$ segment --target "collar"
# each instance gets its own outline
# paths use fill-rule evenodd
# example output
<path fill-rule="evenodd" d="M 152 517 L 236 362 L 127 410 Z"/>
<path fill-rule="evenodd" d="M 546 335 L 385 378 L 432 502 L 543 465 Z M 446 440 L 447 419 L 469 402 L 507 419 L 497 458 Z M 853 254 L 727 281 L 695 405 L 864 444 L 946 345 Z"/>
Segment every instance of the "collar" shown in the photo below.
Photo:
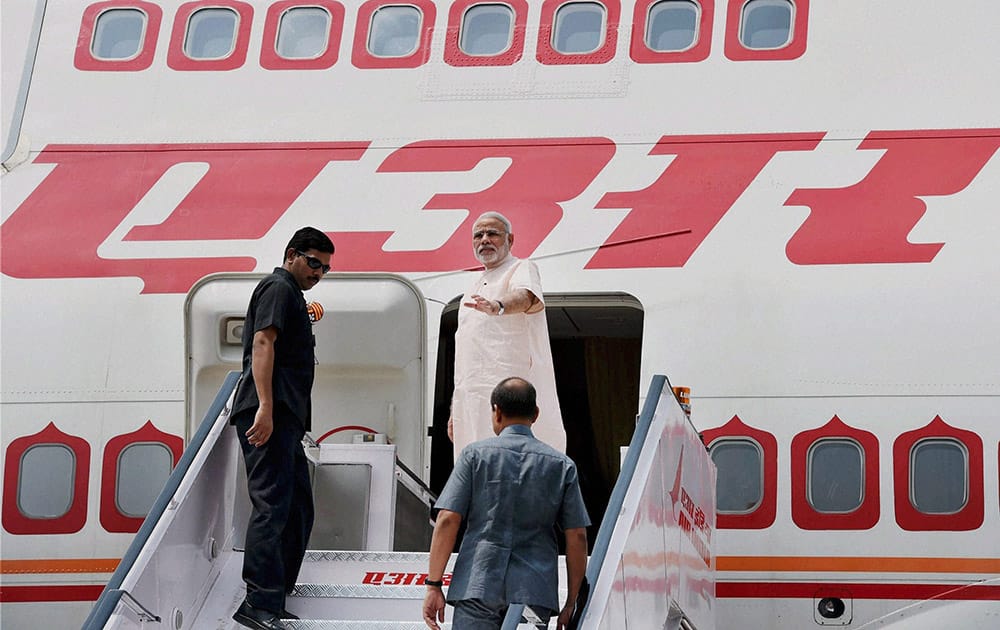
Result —
<path fill-rule="evenodd" d="M 288 270 L 283 267 L 274 267 L 273 273 L 277 275 L 290 284 L 297 290 L 301 292 L 302 290 L 298 285 L 293 275 Z"/>
<path fill-rule="evenodd" d="M 530 425 L 514 424 L 503 429 L 500 434 L 501 436 L 510 434 L 534 437 Z"/>
<path fill-rule="evenodd" d="M 483 274 L 484 276 L 488 274 L 497 273 L 502 271 L 506 269 L 511 265 L 520 260 L 509 253 L 508 255 L 500 265 L 491 269 L 485 269 L 484 267 Z"/>

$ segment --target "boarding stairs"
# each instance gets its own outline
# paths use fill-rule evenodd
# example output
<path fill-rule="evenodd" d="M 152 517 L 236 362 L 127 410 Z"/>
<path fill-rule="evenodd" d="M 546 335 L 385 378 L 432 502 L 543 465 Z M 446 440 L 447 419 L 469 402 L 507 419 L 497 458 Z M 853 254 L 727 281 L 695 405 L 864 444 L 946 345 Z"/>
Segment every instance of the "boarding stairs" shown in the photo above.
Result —
<path fill-rule="evenodd" d="M 426 575 L 428 554 L 413 552 L 319 551 L 309 551 L 306 556 L 296 588 L 287 601 L 287 609 L 302 619 L 285 621 L 289 628 L 306 630 L 427 628 L 421 620 L 422 603 L 426 589 L 421 583 Z M 240 573 L 243 554 L 235 552 L 227 559 L 216 586 L 198 614 L 194 624 L 186 627 L 234 630 L 242 627 L 232 622 L 231 615 L 243 599 L 244 591 Z M 450 623 L 445 622 L 441 627 L 450 629 Z M 514 619 L 511 628 L 519 626 Z M 447 612 L 450 621 L 450 607 Z"/>
<path fill-rule="evenodd" d="M 286 621 L 289 628 L 308 630 L 351 628 L 419 628 L 426 627 L 419 618 L 425 587 L 415 583 L 414 578 L 426 570 L 427 554 L 395 552 L 334 552 L 310 551 L 305 559 L 295 591 L 287 600 L 286 607 L 302 619 Z M 242 564 L 242 552 L 233 552 L 227 560 L 215 588 L 199 612 L 193 628 L 234 629 L 243 628 L 230 619 L 242 601 L 245 593 L 240 575 Z M 363 584 L 356 577 L 382 573 L 387 574 L 403 571 L 399 585 Z"/>
<path fill-rule="evenodd" d="M 714 466 L 663 377 L 655 377 L 594 545 L 587 572 L 589 600 L 580 602 L 580 628 L 590 630 L 713 628 L 714 556 L 699 570 L 705 547 L 694 544 L 700 532 L 682 529 L 681 487 L 692 505 L 714 506 Z M 286 608 L 301 619 L 287 621 L 288 628 L 305 630 L 425 628 L 422 613 L 434 497 L 418 477 L 397 461 L 391 444 L 306 445 L 313 467 L 316 519 L 308 553 Z M 227 404 L 239 375 L 230 374 L 121 563 L 86 622 L 83 629 L 121 628 L 238 630 L 231 616 L 244 597 L 241 544 L 249 511 L 237 439 L 228 423 Z M 512 604 L 502 629 L 533 628 L 531 609 Z M 564 558 L 560 558 L 560 602 L 565 600 Z M 447 607 L 445 628 L 450 628 L 451 608 Z M 450 576 L 454 555 L 445 573 Z"/>

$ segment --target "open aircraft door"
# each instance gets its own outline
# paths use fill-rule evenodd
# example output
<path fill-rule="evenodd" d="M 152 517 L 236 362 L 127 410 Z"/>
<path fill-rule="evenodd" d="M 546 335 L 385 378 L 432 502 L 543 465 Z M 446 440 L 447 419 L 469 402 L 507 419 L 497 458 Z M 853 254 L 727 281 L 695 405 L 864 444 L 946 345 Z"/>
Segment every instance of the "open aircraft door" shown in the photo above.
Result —
<path fill-rule="evenodd" d="M 322 304 L 324 316 L 313 324 L 317 365 L 312 395 L 313 423 L 311 436 L 326 443 L 350 443 L 358 433 L 374 433 L 397 445 L 399 460 L 413 471 L 423 471 L 426 424 L 424 417 L 426 316 L 423 297 L 417 287 L 401 276 L 389 274 L 331 273 L 304 295 L 307 301 Z M 186 338 L 187 436 L 204 414 L 229 371 L 241 371 L 243 321 L 250 296 L 264 274 L 216 274 L 199 281 L 189 293 L 185 304 Z"/>
<path fill-rule="evenodd" d="M 422 293 L 405 278 L 389 274 L 331 273 L 304 295 L 307 302 L 321 304 L 322 317 L 314 322 L 316 369 L 312 397 L 312 428 L 308 437 L 321 447 L 306 449 L 313 463 L 314 492 L 325 499 L 317 502 L 317 522 L 328 526 L 314 528 L 311 548 L 424 550 L 429 543 L 429 494 L 421 479 L 426 476 L 425 367 L 425 310 Z M 186 438 L 190 438 L 228 373 L 241 370 L 242 336 L 246 307 L 255 286 L 266 275 L 259 274 L 219 274 L 206 277 L 191 289 L 185 304 L 187 413 Z M 250 509 L 240 492 L 235 498 L 237 513 Z M 418 525 L 393 530 L 393 521 L 400 518 Z M 334 508 L 338 503 L 369 507 L 348 512 Z M 245 475 L 241 464 L 226 474 Z M 411 491 L 397 493 L 397 481 Z M 388 513 L 379 512 L 387 505 L 395 506 Z"/>

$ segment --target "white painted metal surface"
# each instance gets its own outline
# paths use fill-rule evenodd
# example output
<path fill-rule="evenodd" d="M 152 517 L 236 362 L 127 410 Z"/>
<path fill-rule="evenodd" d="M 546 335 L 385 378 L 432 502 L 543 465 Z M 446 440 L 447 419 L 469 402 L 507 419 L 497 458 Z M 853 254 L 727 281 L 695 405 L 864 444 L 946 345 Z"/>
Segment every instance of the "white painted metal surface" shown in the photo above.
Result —
<path fill-rule="evenodd" d="M 607 551 L 594 584 L 586 613 L 581 622 L 581 629 L 658 628 L 677 629 L 682 618 L 699 630 L 715 629 L 715 556 L 712 548 L 715 531 L 715 491 L 716 471 L 697 433 L 688 421 L 668 385 L 662 391 L 635 465 L 632 479 L 615 520 Z"/>
<path fill-rule="evenodd" d="M 687 63 L 637 63 L 629 55 L 636 2 L 622 2 L 616 47 L 608 64 L 546 65 L 536 55 L 543 3 L 529 2 L 524 55 L 510 67 L 454 67 L 443 60 L 450 5 L 435 4 L 434 35 L 424 66 L 372 71 L 351 63 L 359 2 L 347 2 L 338 63 L 323 71 L 267 71 L 259 63 L 268 2 L 255 2 L 245 65 L 225 72 L 178 71 L 167 66 L 174 18 L 184 1 L 158 2 L 164 15 L 150 68 L 137 72 L 83 71 L 73 65 L 86 2 L 50 0 L 46 12 L 15 158 L 1 178 L 2 450 L 52 424 L 89 445 L 81 528 L 56 534 L 2 532 L 4 590 L 35 599 L 2 602 L 5 625 L 71 627 L 83 617 L 90 601 L 42 602 L 51 590 L 99 589 L 133 537 L 101 524 L 103 457 L 109 442 L 150 422 L 171 436 L 187 436 L 185 418 L 213 394 L 221 373 L 202 372 L 205 390 L 186 399 L 185 364 L 199 365 L 212 343 L 184 348 L 184 294 L 203 274 L 232 270 L 268 272 L 292 230 L 309 222 L 335 234 L 338 268 L 404 273 L 426 299 L 425 366 L 439 363 L 438 329 L 446 304 L 463 291 L 472 262 L 463 227 L 471 214 L 495 205 L 512 214 L 519 231 L 514 253 L 538 260 L 546 292 L 628 293 L 644 310 L 640 383 L 661 372 L 692 389 L 693 422 L 702 430 L 720 427 L 734 417 L 775 436 L 775 519 L 767 528 L 718 530 L 719 582 L 727 587 L 757 585 L 756 595 L 719 598 L 717 625 L 797 630 L 815 622 L 813 596 L 790 592 L 814 584 L 858 586 L 850 611 L 859 624 L 920 602 L 921 587 L 971 584 L 1000 574 L 1000 525 L 998 472 L 1000 377 L 998 214 L 1000 156 L 996 151 L 1000 2 L 914 0 L 901 4 L 810 1 L 806 51 L 798 59 L 737 61 L 725 52 L 735 0 L 715 1 L 706 59 Z M 897 522 L 894 442 L 937 417 L 982 439 L 983 517 L 971 529 L 909 530 Z M 868 529 L 807 530 L 794 520 L 792 441 L 836 416 L 878 438 L 878 521 Z M 3 138 L 18 90 L 34 3 L 10 2 L 3 5 Z M 396 442 L 409 466 L 426 478 L 431 441 L 422 425 L 418 438 Z M 608 244 L 693 226 L 692 240 L 656 239 L 656 248 Z M 396 410 L 432 417 L 434 379 L 423 378 L 425 394 Z M 389 417 L 387 407 L 363 404 L 336 422 Z M 247 293 L 219 298 L 241 314 Z M 329 153 L 323 143 L 356 143 L 353 150 Z M 614 263 L 605 258 L 625 246 L 631 254 Z M 980 605 L 953 603 L 970 617 Z M 3 479 L 5 501 L 17 494 Z"/>
<path fill-rule="evenodd" d="M 316 475 L 320 475 L 320 468 L 347 465 L 356 467 L 363 466 L 371 470 L 366 489 L 367 507 L 364 512 L 367 516 L 363 549 L 374 551 L 380 550 L 389 551 L 393 549 L 393 538 L 395 526 L 396 484 L 395 466 L 397 453 L 395 445 L 376 445 L 322 444 L 319 449 L 314 476 L 314 490 L 323 500 L 322 489 L 317 483 Z M 330 517 L 334 518 L 362 509 L 363 503 L 355 501 L 335 506 Z M 326 548 L 311 542 L 310 548 Z M 314 527 L 314 540 L 317 533 Z M 325 527 L 321 521 L 318 526 Z"/>
<path fill-rule="evenodd" d="M 411 470 L 424 471 L 427 465 L 425 459 L 426 333 L 424 296 L 410 280 L 390 274 L 354 274 L 333 272 L 304 296 L 323 305 L 325 316 L 312 326 L 316 342 L 316 377 L 312 394 L 313 424 L 311 435 L 325 444 L 351 443 L 358 430 L 332 432 L 345 427 L 362 426 L 387 435 L 397 450 L 398 456 Z M 224 274 L 205 278 L 193 288 L 185 307 L 188 386 L 189 434 L 206 411 L 227 371 L 241 370 L 242 348 L 238 341 L 227 343 L 224 333 L 227 320 L 241 326 L 249 296 L 264 274 Z"/>

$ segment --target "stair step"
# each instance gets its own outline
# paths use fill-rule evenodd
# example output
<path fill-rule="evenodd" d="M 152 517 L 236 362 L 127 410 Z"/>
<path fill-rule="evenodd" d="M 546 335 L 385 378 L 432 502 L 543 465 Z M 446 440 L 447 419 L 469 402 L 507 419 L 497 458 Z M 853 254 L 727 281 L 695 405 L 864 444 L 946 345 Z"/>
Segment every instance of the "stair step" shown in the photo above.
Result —
<path fill-rule="evenodd" d="M 299 583 L 285 603 L 288 609 L 301 617 L 313 619 L 362 620 L 375 618 L 388 621 L 419 621 L 422 617 L 422 604 L 426 591 L 426 586 L 386 586 L 355 584 L 317 584 Z"/>
<path fill-rule="evenodd" d="M 427 590 L 422 581 L 426 578 L 429 554 L 413 552 L 313 551 L 307 552 L 300 571 L 298 583 L 287 602 L 287 608 L 301 617 L 316 620 L 343 620 L 350 623 L 376 619 L 386 622 L 417 622 L 421 627 L 422 602 Z"/>
<path fill-rule="evenodd" d="M 423 621 L 362 621 L 354 620 L 344 621 L 322 620 L 285 620 L 286 625 L 293 630 L 406 630 L 411 629 L 416 630 L 428 628 Z M 450 622 L 440 624 L 442 629 L 448 629 L 452 626 Z"/>
<path fill-rule="evenodd" d="M 291 598 L 347 598 L 370 599 L 417 599 L 422 601 L 426 592 L 426 587 L 422 585 L 408 586 L 387 586 L 383 585 L 311 583 L 298 583 L 291 594 Z"/>
<path fill-rule="evenodd" d="M 422 585 L 428 566 L 429 554 L 413 552 L 365 552 L 343 551 L 308 551 L 305 557 L 298 578 L 299 583 L 321 584 L 319 583 L 399 586 Z M 449 573 L 454 560 L 454 555 L 449 561 L 447 570 Z"/>
<path fill-rule="evenodd" d="M 407 552 L 309 551 L 306 555 L 299 576 L 299 582 L 286 602 L 287 609 L 303 619 L 285 622 L 294 630 L 367 630 L 422 629 L 426 627 L 422 620 L 422 602 L 427 590 L 422 581 L 426 578 L 428 553 Z M 211 594 L 189 628 L 211 628 L 215 630 L 243 630 L 230 617 L 243 599 L 245 591 L 241 576 L 243 553 L 226 550 L 219 559 L 223 567 Z M 449 629 L 453 610 L 449 606 L 446 611 L 448 621 L 441 628 Z M 446 573 L 450 573 L 455 557 L 451 556 Z M 564 585 L 560 584 L 560 597 L 565 597 Z"/>

